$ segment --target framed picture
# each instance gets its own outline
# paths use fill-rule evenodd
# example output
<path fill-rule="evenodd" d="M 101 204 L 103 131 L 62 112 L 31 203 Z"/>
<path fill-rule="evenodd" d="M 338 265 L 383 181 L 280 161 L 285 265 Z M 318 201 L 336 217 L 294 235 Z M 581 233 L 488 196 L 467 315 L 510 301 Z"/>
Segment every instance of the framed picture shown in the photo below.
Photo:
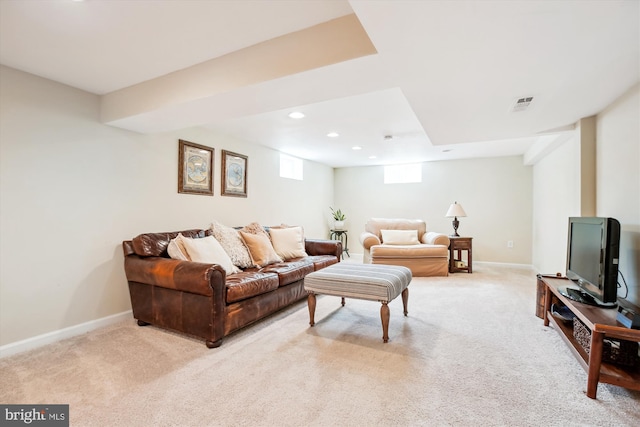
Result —
<path fill-rule="evenodd" d="M 221 194 L 224 196 L 247 197 L 247 171 L 248 157 L 243 155 L 224 150 L 222 150 L 222 189 Z"/>
<path fill-rule="evenodd" d="M 209 147 L 182 140 L 179 140 L 178 184 L 178 192 L 181 193 L 207 195 L 213 196 L 213 167 L 214 149 Z"/>

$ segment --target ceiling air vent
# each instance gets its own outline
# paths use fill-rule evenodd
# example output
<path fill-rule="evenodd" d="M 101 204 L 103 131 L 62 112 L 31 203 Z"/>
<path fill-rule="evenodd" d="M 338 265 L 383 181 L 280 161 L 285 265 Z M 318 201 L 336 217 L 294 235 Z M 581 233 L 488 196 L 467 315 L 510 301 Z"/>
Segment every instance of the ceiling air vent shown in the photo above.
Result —
<path fill-rule="evenodd" d="M 518 98 L 515 103 L 515 104 L 512 108 L 511 112 L 519 112 L 527 110 L 533 100 L 533 97 L 525 97 L 521 98 Z"/>

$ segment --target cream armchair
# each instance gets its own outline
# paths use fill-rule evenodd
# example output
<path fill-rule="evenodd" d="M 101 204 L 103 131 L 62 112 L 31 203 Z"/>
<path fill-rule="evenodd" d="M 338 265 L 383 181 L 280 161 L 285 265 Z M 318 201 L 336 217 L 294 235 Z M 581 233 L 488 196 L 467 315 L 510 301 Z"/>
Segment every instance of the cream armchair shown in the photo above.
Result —
<path fill-rule="evenodd" d="M 444 234 L 433 232 L 427 232 L 425 222 L 421 220 L 372 218 L 365 225 L 365 230 L 360 236 L 360 242 L 364 249 L 363 263 L 407 266 L 415 277 L 434 276 L 448 276 L 448 257 L 449 237 Z"/>

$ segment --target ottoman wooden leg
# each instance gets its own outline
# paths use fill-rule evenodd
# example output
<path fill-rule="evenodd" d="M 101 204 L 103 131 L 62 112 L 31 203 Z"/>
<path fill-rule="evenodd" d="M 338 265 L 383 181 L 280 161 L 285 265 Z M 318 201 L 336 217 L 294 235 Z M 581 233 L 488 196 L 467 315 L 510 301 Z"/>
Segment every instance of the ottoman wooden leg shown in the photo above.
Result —
<path fill-rule="evenodd" d="M 310 292 L 308 295 L 308 307 L 310 319 L 310 323 L 309 321 L 310 326 L 314 326 L 314 319 L 316 304 L 316 297 L 314 293 Z"/>
<path fill-rule="evenodd" d="M 341 299 L 341 305 L 344 306 L 345 306 L 345 299 L 343 296 Z"/>
<path fill-rule="evenodd" d="M 402 299 L 404 311 L 404 315 L 407 316 L 408 312 L 407 308 L 408 300 L 408 288 L 405 288 L 402 292 Z"/>
<path fill-rule="evenodd" d="M 383 332 L 383 343 L 387 343 L 389 338 L 388 335 L 388 330 L 390 315 L 390 311 L 387 302 L 382 302 L 381 310 L 380 312 L 382 324 Z"/>

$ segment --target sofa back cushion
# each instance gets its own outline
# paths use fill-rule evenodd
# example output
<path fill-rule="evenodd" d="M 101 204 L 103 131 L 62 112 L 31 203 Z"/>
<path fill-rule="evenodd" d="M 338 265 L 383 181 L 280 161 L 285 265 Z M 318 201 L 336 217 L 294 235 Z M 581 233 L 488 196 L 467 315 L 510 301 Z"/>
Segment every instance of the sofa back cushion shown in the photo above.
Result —
<path fill-rule="evenodd" d="M 141 234 L 132 239 L 132 246 L 135 254 L 142 256 L 157 256 L 168 257 L 167 248 L 171 240 L 175 238 L 181 233 L 184 237 L 191 238 L 201 238 L 211 234 L 210 230 L 195 229 L 181 231 L 160 233 L 151 233 Z"/>
<path fill-rule="evenodd" d="M 419 242 L 426 231 L 426 223 L 422 220 L 399 219 L 377 218 L 370 218 L 365 225 L 365 231 L 369 232 L 375 235 L 383 242 L 381 230 L 417 230 L 417 238 Z"/>

